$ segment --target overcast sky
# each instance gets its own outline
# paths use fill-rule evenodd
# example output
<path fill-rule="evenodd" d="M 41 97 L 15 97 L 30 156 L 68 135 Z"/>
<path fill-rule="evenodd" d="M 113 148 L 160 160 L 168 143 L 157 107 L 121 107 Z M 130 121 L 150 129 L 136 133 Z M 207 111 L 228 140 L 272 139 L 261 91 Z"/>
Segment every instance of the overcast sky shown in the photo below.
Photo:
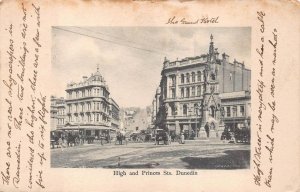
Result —
<path fill-rule="evenodd" d="M 181 59 L 186 57 L 207 54 L 210 40 L 210 34 L 213 34 L 215 47 L 221 53 L 226 52 L 230 57 L 230 62 L 235 58 L 240 62 L 244 61 L 247 68 L 251 68 L 250 60 L 251 46 L 251 28 L 209 28 L 187 27 L 79 27 L 64 27 L 58 26 L 52 28 L 52 73 L 53 81 L 56 87 L 53 91 L 53 95 L 60 97 L 65 97 L 65 90 L 67 83 L 73 81 L 77 82 L 81 80 L 83 76 L 89 76 L 95 72 L 98 64 L 101 72 L 109 87 L 111 95 L 121 107 L 132 107 L 130 106 L 144 107 L 150 105 L 160 80 L 160 74 L 165 56 L 171 61 L 177 58 Z"/>

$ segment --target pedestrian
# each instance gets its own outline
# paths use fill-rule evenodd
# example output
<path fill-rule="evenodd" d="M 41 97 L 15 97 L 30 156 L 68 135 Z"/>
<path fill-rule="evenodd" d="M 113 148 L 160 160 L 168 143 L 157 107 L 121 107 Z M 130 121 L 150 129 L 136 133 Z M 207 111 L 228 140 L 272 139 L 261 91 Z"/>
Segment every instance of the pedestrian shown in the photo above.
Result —
<path fill-rule="evenodd" d="M 111 143 L 111 138 L 109 133 L 106 138 L 107 139 L 107 143 Z"/>
<path fill-rule="evenodd" d="M 180 142 L 182 144 L 186 143 L 185 142 L 185 137 L 183 133 L 181 133 Z"/>
<path fill-rule="evenodd" d="M 104 135 L 100 134 L 99 137 L 101 144 L 102 146 L 103 144 L 103 136 Z"/>
<path fill-rule="evenodd" d="M 209 137 L 210 128 L 208 122 L 206 122 L 205 127 L 204 126 L 206 133 L 208 139 Z"/>
<path fill-rule="evenodd" d="M 82 145 L 83 143 L 83 138 L 81 134 L 79 134 L 79 144 Z"/>
<path fill-rule="evenodd" d="M 59 137 L 58 144 L 58 145 L 61 149 L 62 152 L 63 150 L 63 142 L 62 137 Z"/>
<path fill-rule="evenodd" d="M 66 135 L 64 135 L 60 138 L 62 138 L 62 146 L 65 147 L 66 147 L 67 143 L 67 139 Z"/>

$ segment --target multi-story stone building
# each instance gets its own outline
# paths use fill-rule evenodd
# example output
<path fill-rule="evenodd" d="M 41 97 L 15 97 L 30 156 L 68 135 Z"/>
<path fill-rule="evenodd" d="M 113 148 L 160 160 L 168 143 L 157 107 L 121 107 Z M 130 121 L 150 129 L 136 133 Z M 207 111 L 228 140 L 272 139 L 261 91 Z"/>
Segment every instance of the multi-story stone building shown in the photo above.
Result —
<path fill-rule="evenodd" d="M 153 118 L 153 123 L 158 127 L 166 129 L 177 134 L 182 131 L 199 136 L 203 134 L 204 126 L 207 121 L 216 134 L 223 130 L 225 126 L 250 126 L 250 85 L 251 71 L 245 68 L 244 63 L 235 60 L 231 63 L 227 54 L 223 53 L 220 59 L 218 51 L 214 46 L 213 37 L 211 34 L 211 40 L 208 53 L 193 57 L 188 57 L 180 60 L 170 61 L 166 58 L 163 64 L 159 89 L 156 93 L 152 104 Z"/>
<path fill-rule="evenodd" d="M 158 124 L 156 122 L 160 121 L 159 120 L 158 118 L 161 116 L 158 114 L 160 105 L 160 94 L 161 90 L 160 87 L 158 87 L 155 94 L 154 98 L 152 102 L 152 120 L 151 118 L 152 122 L 152 125 Z"/>
<path fill-rule="evenodd" d="M 118 104 L 111 98 L 110 97 L 110 101 L 111 117 L 111 128 L 114 129 L 119 129 L 120 127 L 120 108 Z"/>
<path fill-rule="evenodd" d="M 222 116 L 222 120 L 224 125 L 229 127 L 230 128 L 250 128 L 251 112 L 251 98 L 250 91 L 240 91 L 236 92 L 220 93 L 221 103 L 222 106 L 221 111 L 223 112 Z"/>
<path fill-rule="evenodd" d="M 63 97 L 58 98 L 53 96 L 51 96 L 50 114 L 51 118 L 50 123 L 51 131 L 58 129 L 64 128 L 63 127 L 65 123 L 65 101 Z"/>
<path fill-rule="evenodd" d="M 120 123 L 119 110 L 120 110 L 118 105 L 110 96 L 109 89 L 104 79 L 97 68 L 97 71 L 89 77 L 84 76 L 81 82 L 75 83 L 73 82 L 67 85 L 66 92 L 67 96 L 63 103 L 64 108 L 65 110 L 64 114 L 64 118 L 62 121 L 62 126 L 56 126 L 56 129 L 77 131 L 84 135 L 89 136 L 97 136 L 101 134 L 109 134 L 111 131 L 115 131 L 119 129 L 119 121 Z M 53 115 L 55 114 L 55 110 L 53 110 Z"/>

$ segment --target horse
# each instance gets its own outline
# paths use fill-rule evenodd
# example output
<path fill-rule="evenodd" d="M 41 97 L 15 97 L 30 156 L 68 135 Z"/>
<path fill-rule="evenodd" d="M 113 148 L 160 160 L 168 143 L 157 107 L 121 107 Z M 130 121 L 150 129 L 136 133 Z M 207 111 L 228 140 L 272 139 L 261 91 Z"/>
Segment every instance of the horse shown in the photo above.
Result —
<path fill-rule="evenodd" d="M 73 145 L 74 147 L 78 142 L 79 144 L 78 140 L 78 137 L 74 135 L 70 134 L 68 134 L 67 139 L 67 146 L 71 146 L 70 147 Z"/>
<path fill-rule="evenodd" d="M 118 135 L 117 133 L 116 139 L 116 143 L 118 140 L 119 144 L 119 145 L 123 145 L 123 139 L 127 145 L 126 139 L 125 136 L 126 135 L 124 135 L 120 133 Z"/>

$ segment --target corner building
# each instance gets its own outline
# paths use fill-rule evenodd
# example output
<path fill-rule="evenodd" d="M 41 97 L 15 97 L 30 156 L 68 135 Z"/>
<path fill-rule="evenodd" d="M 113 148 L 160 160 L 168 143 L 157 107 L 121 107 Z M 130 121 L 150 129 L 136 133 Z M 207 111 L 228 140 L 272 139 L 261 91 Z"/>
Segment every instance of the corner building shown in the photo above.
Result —
<path fill-rule="evenodd" d="M 251 73 L 250 69 L 246 69 L 244 63 L 235 60 L 232 62 L 229 61 L 229 57 L 225 52 L 220 56 L 217 49 L 214 46 L 213 37 L 211 34 L 208 53 L 193 57 L 187 57 L 181 60 L 171 61 L 165 58 L 162 71 L 160 84 L 153 100 L 152 123 L 158 128 L 164 128 L 171 132 L 178 134 L 181 132 L 186 132 L 189 136 L 193 134 L 197 137 L 205 136 L 204 125 L 208 122 L 210 126 L 212 136 L 220 136 L 219 132 L 224 130 L 225 125 L 232 128 L 241 127 L 250 127 L 250 93 Z M 159 103 L 159 108 L 156 107 Z"/>
<path fill-rule="evenodd" d="M 82 82 L 76 83 L 72 83 L 68 84 L 66 90 L 67 96 L 65 101 L 66 107 L 66 123 L 63 129 L 66 130 L 71 130 L 78 131 L 82 134 L 86 136 L 98 136 L 101 134 L 109 134 L 119 129 L 119 107 L 117 103 L 110 97 L 109 89 L 104 79 L 97 68 L 97 71 L 89 77 L 83 76 Z"/>

